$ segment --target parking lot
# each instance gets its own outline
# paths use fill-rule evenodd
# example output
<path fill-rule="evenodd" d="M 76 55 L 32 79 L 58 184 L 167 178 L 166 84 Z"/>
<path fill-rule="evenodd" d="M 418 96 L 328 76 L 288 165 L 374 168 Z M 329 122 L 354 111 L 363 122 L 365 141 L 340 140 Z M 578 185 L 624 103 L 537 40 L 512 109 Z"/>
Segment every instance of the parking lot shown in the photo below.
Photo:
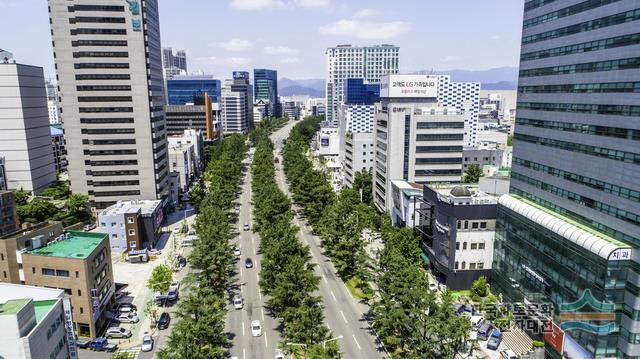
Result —
<path fill-rule="evenodd" d="M 125 328 L 131 331 L 132 335 L 127 339 L 109 339 L 109 343 L 118 345 L 118 351 L 124 351 L 132 353 L 137 358 L 153 358 L 156 349 L 163 346 L 174 322 L 173 313 L 177 308 L 176 303 L 158 308 L 158 316 L 165 311 L 169 313 L 171 320 L 169 328 L 162 330 L 151 328 L 152 321 L 145 312 L 145 308 L 148 302 L 152 300 L 154 293 L 146 287 L 148 279 L 156 266 L 163 264 L 174 265 L 176 255 L 188 256 L 191 247 L 181 247 L 181 241 L 187 235 L 183 233 L 172 233 L 173 228 L 182 224 L 182 220 L 185 218 L 190 227 L 195 220 L 194 211 L 187 208 L 188 218 L 184 211 L 174 212 L 169 216 L 166 227 L 156 246 L 162 252 L 158 255 L 150 256 L 150 260 L 145 263 L 130 263 L 119 253 L 112 253 L 113 273 L 115 282 L 123 286 L 120 290 L 119 303 L 131 303 L 137 307 L 136 313 L 139 319 L 138 323 L 114 323 L 113 326 Z M 113 353 L 96 352 L 80 348 L 79 353 L 79 358 L 110 358 Z M 153 350 L 149 352 L 140 352 L 141 341 L 144 334 L 150 334 L 154 340 Z M 188 262 L 187 267 L 174 272 L 174 281 L 181 282 L 188 272 Z"/>

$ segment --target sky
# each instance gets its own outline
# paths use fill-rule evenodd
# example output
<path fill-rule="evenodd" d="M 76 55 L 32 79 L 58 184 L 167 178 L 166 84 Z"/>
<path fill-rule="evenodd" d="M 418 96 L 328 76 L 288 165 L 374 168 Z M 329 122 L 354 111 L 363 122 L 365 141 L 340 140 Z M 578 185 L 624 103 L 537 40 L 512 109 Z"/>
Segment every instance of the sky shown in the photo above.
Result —
<path fill-rule="evenodd" d="M 188 71 L 201 70 L 220 79 L 230 78 L 232 70 L 251 70 L 255 68 L 269 68 L 278 70 L 279 77 L 296 79 L 325 78 L 325 48 L 341 44 L 363 45 L 392 44 L 400 46 L 400 71 L 468 69 L 481 70 L 505 66 L 518 66 L 523 9 L 523 0 L 326 0 L 159 0 L 162 47 L 187 50 Z M 13 53 L 17 62 L 44 67 L 45 77 L 55 77 L 46 0 L 0 0 L 0 22 L 3 26 L 0 38 L 0 47 Z"/>

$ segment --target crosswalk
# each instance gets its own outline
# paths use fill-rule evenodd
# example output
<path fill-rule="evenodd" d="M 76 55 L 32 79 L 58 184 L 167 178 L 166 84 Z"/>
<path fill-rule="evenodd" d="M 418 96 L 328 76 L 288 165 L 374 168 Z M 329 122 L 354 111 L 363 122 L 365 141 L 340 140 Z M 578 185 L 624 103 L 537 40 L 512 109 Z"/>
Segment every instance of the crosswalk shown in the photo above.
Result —
<path fill-rule="evenodd" d="M 118 350 L 117 352 L 118 354 L 122 353 L 126 353 L 129 354 L 128 359 L 138 359 L 140 352 L 140 346 L 136 346 L 131 348 Z"/>

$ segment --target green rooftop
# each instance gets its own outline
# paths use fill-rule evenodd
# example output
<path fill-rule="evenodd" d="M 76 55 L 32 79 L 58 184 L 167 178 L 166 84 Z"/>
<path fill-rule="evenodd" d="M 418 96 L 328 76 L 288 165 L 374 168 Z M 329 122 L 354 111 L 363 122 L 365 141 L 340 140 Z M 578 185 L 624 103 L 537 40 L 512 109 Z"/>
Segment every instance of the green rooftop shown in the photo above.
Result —
<path fill-rule="evenodd" d="M 30 299 L 14 299 L 12 300 L 7 300 L 4 304 L 0 304 L 0 315 L 15 315 L 24 307 L 30 302 Z"/>
<path fill-rule="evenodd" d="M 46 300 L 34 301 L 33 304 L 35 312 L 36 320 L 39 323 L 46 315 L 57 302 L 57 298 L 52 300 Z"/>
<path fill-rule="evenodd" d="M 95 249 L 108 235 L 104 233 L 100 233 L 77 231 L 68 231 L 71 238 L 59 240 L 55 243 L 51 243 L 46 246 L 30 251 L 29 254 L 53 257 L 57 257 L 75 259 L 86 259 Z"/>

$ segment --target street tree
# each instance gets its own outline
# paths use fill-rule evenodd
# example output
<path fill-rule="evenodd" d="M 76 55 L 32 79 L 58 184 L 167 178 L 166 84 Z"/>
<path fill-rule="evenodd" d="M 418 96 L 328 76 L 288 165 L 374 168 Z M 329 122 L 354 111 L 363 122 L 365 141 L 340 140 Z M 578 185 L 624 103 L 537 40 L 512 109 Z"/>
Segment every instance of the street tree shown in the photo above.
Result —
<path fill-rule="evenodd" d="M 170 286 L 172 282 L 173 276 L 172 269 L 166 265 L 162 264 L 153 268 L 152 272 L 148 280 L 147 284 L 147 288 L 155 292 L 164 293 L 168 291 Z"/>

